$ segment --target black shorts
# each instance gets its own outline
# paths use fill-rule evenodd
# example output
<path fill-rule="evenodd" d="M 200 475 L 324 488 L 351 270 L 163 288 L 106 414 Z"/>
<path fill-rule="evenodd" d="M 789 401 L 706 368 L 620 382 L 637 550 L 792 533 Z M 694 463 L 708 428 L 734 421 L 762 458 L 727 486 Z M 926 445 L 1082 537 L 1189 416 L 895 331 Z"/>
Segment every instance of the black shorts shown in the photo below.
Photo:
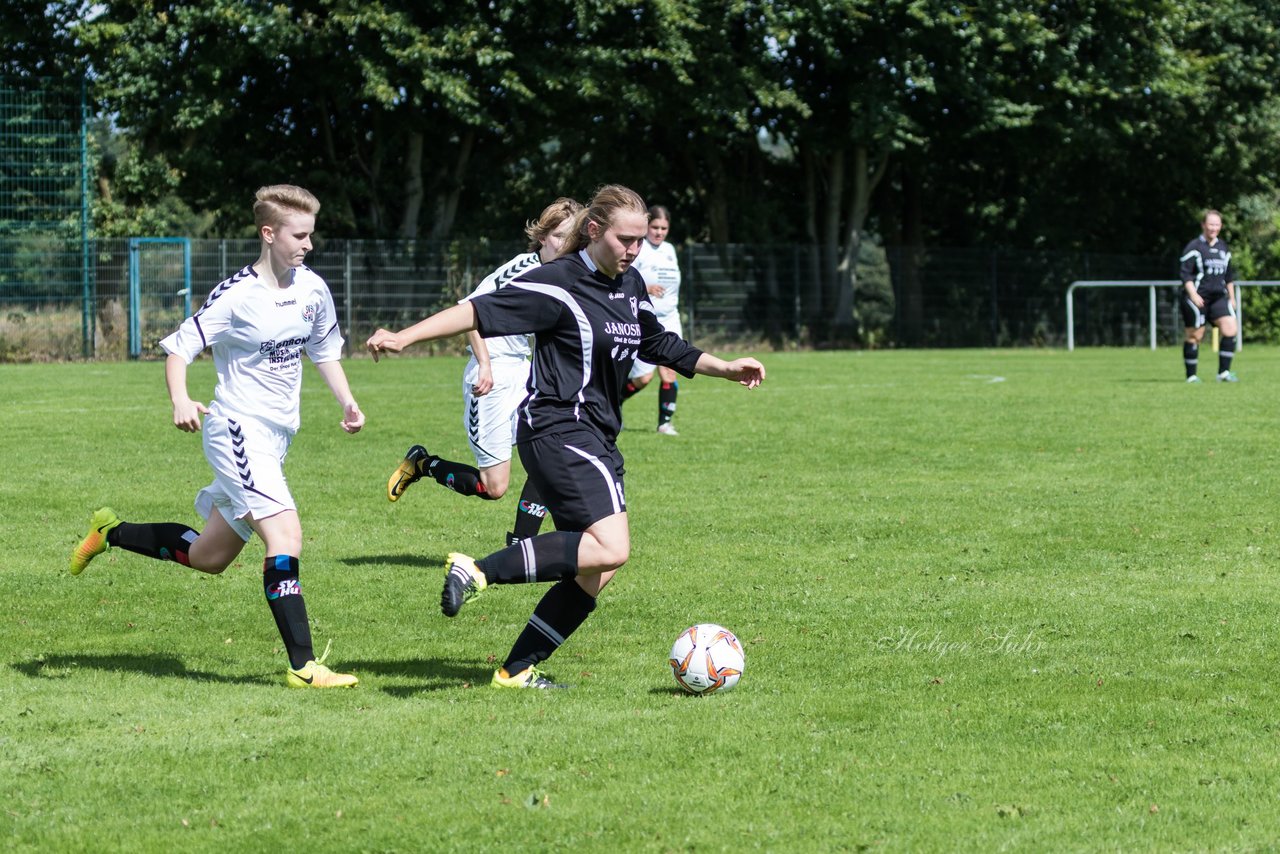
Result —
<path fill-rule="evenodd" d="M 1226 292 L 1216 292 L 1205 295 L 1201 295 L 1205 303 L 1204 308 L 1197 308 L 1192 302 L 1184 289 L 1180 294 L 1179 305 L 1185 328 L 1199 328 L 1205 325 L 1206 321 L 1212 322 L 1222 318 L 1234 315 Z"/>
<path fill-rule="evenodd" d="M 583 532 L 597 521 L 626 510 L 623 481 L 624 467 L 621 452 L 592 430 L 568 429 L 557 433 L 536 437 L 519 444 L 518 450 L 521 462 L 552 516 L 557 530 Z"/>

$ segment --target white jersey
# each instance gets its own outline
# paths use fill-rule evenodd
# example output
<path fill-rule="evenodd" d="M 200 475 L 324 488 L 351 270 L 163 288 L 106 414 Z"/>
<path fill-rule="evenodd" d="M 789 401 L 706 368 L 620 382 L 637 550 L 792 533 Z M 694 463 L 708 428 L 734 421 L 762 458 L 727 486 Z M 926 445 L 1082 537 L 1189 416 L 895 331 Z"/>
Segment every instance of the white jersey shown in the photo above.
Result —
<path fill-rule="evenodd" d="M 478 296 L 496 291 L 527 272 L 540 266 L 542 262 L 538 252 L 531 252 L 515 256 L 481 281 L 474 291 L 461 302 L 468 301 Z M 491 360 L 527 360 L 531 357 L 532 349 L 528 335 L 512 335 L 510 336 L 498 336 L 484 339 Z"/>
<path fill-rule="evenodd" d="M 294 433 L 298 429 L 303 350 L 316 363 L 339 360 L 343 344 L 332 296 L 324 280 L 306 266 L 295 267 L 292 284 L 278 289 L 265 284 L 250 265 L 213 288 L 202 307 L 159 344 L 170 354 L 181 356 L 189 365 L 206 347 L 211 347 L 218 380 L 210 414 L 225 418 L 249 417 Z"/>
<path fill-rule="evenodd" d="M 641 274 L 646 286 L 657 285 L 666 290 L 661 297 L 650 296 L 655 313 L 659 318 L 678 314 L 678 294 L 681 281 L 681 274 L 675 249 L 667 240 L 656 246 L 645 239 L 640 251 L 632 265 Z"/>

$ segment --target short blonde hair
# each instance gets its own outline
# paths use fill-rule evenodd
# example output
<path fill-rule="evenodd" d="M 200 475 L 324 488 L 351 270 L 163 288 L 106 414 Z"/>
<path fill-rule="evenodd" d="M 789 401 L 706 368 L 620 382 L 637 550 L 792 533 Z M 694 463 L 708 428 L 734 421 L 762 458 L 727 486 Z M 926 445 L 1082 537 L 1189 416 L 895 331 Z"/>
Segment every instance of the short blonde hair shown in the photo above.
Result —
<path fill-rule="evenodd" d="M 256 191 L 253 209 L 256 230 L 264 226 L 280 224 L 289 213 L 298 213 L 316 215 L 320 209 L 320 202 L 312 193 L 302 187 L 286 184 L 262 186 Z"/>
<path fill-rule="evenodd" d="M 544 209 L 537 219 L 526 223 L 525 233 L 530 242 L 528 249 L 531 253 L 541 248 L 548 236 L 556 230 L 565 220 L 575 216 L 583 210 L 583 206 L 574 199 L 566 197 L 560 197 Z"/>
<path fill-rule="evenodd" d="M 576 215 L 573 228 L 560 252 L 561 256 L 571 254 L 585 248 L 591 242 L 587 231 L 588 223 L 593 222 L 606 229 L 611 224 L 613 216 L 620 211 L 628 211 L 638 213 L 648 218 L 648 210 L 642 198 L 634 191 L 622 185 L 610 184 L 599 187 L 586 207 Z"/>

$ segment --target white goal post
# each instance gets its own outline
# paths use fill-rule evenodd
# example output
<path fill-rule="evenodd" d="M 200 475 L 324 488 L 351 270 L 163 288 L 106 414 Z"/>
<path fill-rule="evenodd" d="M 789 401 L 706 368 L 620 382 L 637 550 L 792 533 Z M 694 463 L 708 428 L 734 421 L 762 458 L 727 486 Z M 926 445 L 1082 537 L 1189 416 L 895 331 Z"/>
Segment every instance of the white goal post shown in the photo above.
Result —
<path fill-rule="evenodd" d="M 1077 288 L 1092 287 L 1144 287 L 1148 289 L 1150 349 L 1155 350 L 1157 346 L 1157 317 L 1158 313 L 1156 289 L 1162 287 L 1181 288 L 1183 283 L 1173 280 L 1078 280 L 1071 283 L 1066 292 L 1066 304 L 1067 350 L 1072 351 L 1075 345 L 1074 326 L 1074 293 Z M 1235 282 L 1237 326 L 1237 351 L 1242 347 L 1242 340 L 1244 316 L 1244 287 L 1271 287 L 1280 286 L 1280 281 L 1272 280 L 1248 280 Z"/>

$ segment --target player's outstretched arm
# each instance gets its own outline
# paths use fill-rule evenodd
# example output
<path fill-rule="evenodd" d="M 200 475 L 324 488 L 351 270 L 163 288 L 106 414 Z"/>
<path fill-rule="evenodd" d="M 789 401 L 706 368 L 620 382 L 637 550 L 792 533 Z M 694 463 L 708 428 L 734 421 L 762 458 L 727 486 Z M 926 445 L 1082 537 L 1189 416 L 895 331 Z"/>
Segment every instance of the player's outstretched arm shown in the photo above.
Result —
<path fill-rule="evenodd" d="M 316 367 L 336 399 L 343 407 L 343 420 L 341 424 L 342 429 L 349 433 L 356 433 L 364 426 L 365 418 L 350 390 L 348 381 L 340 362 L 336 360 L 316 363 Z"/>
<path fill-rule="evenodd" d="M 428 317 L 414 325 L 395 333 L 380 328 L 367 340 L 366 345 L 376 361 L 384 353 L 397 353 L 414 343 L 448 337 L 475 329 L 477 324 L 474 306 L 469 302 L 463 302 Z"/>
<path fill-rule="evenodd" d="M 756 359 L 748 357 L 727 361 L 705 352 L 699 357 L 695 367 L 695 373 L 718 377 L 738 382 L 748 388 L 754 388 L 762 383 L 766 374 L 764 366 Z"/>

